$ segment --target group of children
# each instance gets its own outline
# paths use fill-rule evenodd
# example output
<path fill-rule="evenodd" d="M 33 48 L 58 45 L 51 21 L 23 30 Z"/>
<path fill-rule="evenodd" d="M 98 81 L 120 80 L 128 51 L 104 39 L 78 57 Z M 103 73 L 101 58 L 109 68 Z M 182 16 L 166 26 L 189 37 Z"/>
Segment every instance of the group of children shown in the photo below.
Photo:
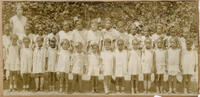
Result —
<path fill-rule="evenodd" d="M 73 74 L 72 88 L 73 92 L 80 92 L 83 86 L 82 81 L 83 76 L 88 76 L 92 87 L 92 92 L 96 92 L 100 74 L 104 76 L 104 90 L 106 94 L 111 93 L 111 84 L 114 80 L 115 84 L 116 92 L 123 92 L 125 88 L 124 82 L 126 76 L 130 76 L 131 93 L 138 93 L 138 81 L 141 80 L 141 75 L 144 83 L 144 91 L 149 94 L 152 82 L 152 74 L 156 75 L 155 76 L 156 89 L 157 93 L 163 93 L 163 81 L 165 76 L 168 75 L 169 87 L 169 93 L 176 93 L 176 81 L 177 83 L 176 75 L 181 72 L 183 77 L 184 92 L 187 93 L 189 88 L 191 77 L 195 72 L 197 65 L 198 53 L 191 37 L 189 37 L 192 30 L 188 30 L 188 36 L 177 36 L 173 27 L 167 31 L 171 31 L 169 35 L 163 32 L 163 27 L 158 27 L 156 32 L 152 35 L 148 32 L 150 28 L 144 27 L 140 28 L 137 24 L 139 22 L 133 22 L 129 26 L 128 30 L 124 29 L 125 24 L 121 21 L 118 22 L 117 27 L 112 27 L 110 20 L 110 18 L 106 18 L 103 27 L 99 27 L 98 19 L 93 19 L 89 28 L 84 27 L 82 19 L 80 19 L 75 22 L 75 28 L 71 28 L 71 20 L 66 20 L 64 21 L 62 30 L 58 31 L 57 26 L 53 25 L 49 34 L 39 29 L 35 29 L 37 33 L 32 33 L 27 24 L 25 30 L 26 35 L 24 35 L 23 39 L 19 39 L 15 33 L 9 33 L 9 25 L 5 25 L 3 37 L 3 55 L 5 74 L 9 80 L 10 91 L 13 91 L 17 89 L 17 76 L 21 75 L 23 79 L 23 89 L 27 91 L 30 87 L 30 77 L 34 77 L 36 91 L 44 91 L 44 80 L 48 80 L 48 89 L 51 91 L 55 91 L 55 79 L 58 78 L 59 84 L 59 92 L 68 92 L 69 75 Z M 48 73 L 48 79 L 44 79 L 44 74 Z"/>

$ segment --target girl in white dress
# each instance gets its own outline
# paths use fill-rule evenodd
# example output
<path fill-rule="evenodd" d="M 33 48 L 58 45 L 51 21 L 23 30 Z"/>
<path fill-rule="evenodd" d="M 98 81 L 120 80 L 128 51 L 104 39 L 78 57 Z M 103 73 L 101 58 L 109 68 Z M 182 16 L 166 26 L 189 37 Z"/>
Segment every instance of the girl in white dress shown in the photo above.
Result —
<path fill-rule="evenodd" d="M 198 52 L 196 50 L 192 49 L 193 43 L 194 42 L 190 39 L 187 39 L 186 42 L 186 49 L 182 51 L 182 56 L 181 61 L 183 76 L 184 94 L 185 93 L 189 93 L 190 91 L 189 92 L 190 83 L 192 75 L 194 75 L 195 69 L 197 68 L 197 64 L 198 64 L 196 60 L 197 59 L 196 57 L 198 56 L 194 55 Z"/>
<path fill-rule="evenodd" d="M 32 73 L 35 75 L 35 79 L 36 91 L 40 90 L 42 91 L 44 87 L 43 88 L 44 82 L 44 76 L 46 64 L 47 57 L 45 56 L 47 56 L 46 53 L 46 49 L 47 48 L 43 47 L 43 37 L 39 36 L 36 38 L 37 45 L 34 50 L 33 55 L 33 69 Z M 39 86 L 40 84 L 40 88 Z"/>
<path fill-rule="evenodd" d="M 154 68 L 153 69 L 154 64 L 153 59 L 154 61 L 154 53 L 152 49 L 152 42 L 151 38 L 146 38 L 144 42 L 146 47 L 145 47 L 143 52 L 142 50 L 142 72 L 144 76 L 144 88 L 146 93 L 150 91 L 149 90 L 151 86 L 151 74 Z"/>
<path fill-rule="evenodd" d="M 11 42 L 10 35 L 10 31 L 9 33 L 10 29 L 9 31 L 9 26 L 7 23 L 4 27 L 4 31 L 2 36 L 2 40 L 3 52 L 3 64 L 4 74 L 4 78 L 8 79 L 8 72 L 6 71 L 8 68 L 7 63 L 6 65 L 6 61 L 7 59 L 9 46 Z"/>
<path fill-rule="evenodd" d="M 10 41 L 12 41 L 10 46 L 9 46 L 7 59 L 6 62 L 8 66 L 7 69 L 8 72 L 9 70 L 10 87 L 10 90 L 8 91 L 16 90 L 17 88 L 17 77 L 19 73 L 20 69 L 20 58 L 19 60 L 20 56 L 20 50 L 19 50 L 20 48 L 17 44 L 18 36 L 15 34 L 13 34 L 11 38 L 12 40 Z"/>
<path fill-rule="evenodd" d="M 114 55 L 115 69 L 114 73 L 116 78 L 116 88 L 118 93 L 121 92 L 123 92 L 124 88 L 124 76 L 127 75 L 127 71 L 128 59 L 128 54 L 126 49 L 125 51 L 124 42 L 122 39 L 120 39 L 117 41 L 117 45 L 118 49 L 115 51 Z"/>
<path fill-rule="evenodd" d="M 136 38 L 134 38 L 131 43 L 132 43 L 133 50 L 132 48 L 129 52 L 130 56 L 129 54 L 128 68 L 128 72 L 130 76 L 131 74 L 131 90 L 132 94 L 135 93 L 137 93 L 138 89 L 137 90 L 138 85 L 137 87 L 138 81 L 138 77 L 141 72 L 141 50 L 138 48 L 140 47 L 139 40 Z"/>
<path fill-rule="evenodd" d="M 92 90 L 92 92 L 97 92 L 98 77 L 99 76 L 100 68 L 99 70 L 100 66 L 100 58 L 99 51 L 99 47 L 97 42 L 92 41 L 91 44 L 91 48 L 92 48 L 90 53 L 88 55 L 88 75 L 91 76 Z"/>
<path fill-rule="evenodd" d="M 47 52 L 48 56 L 47 54 L 48 58 L 48 62 L 47 65 L 48 63 L 47 68 L 48 77 L 49 87 L 50 91 L 54 91 L 55 87 L 54 88 L 55 80 L 56 73 L 55 70 L 55 66 L 57 63 L 57 43 L 56 45 L 57 42 L 56 37 L 51 37 L 53 38 L 49 38 L 49 42 L 48 53 Z"/>
<path fill-rule="evenodd" d="M 20 60 L 21 64 L 21 72 L 23 79 L 23 88 L 24 90 L 28 90 L 29 88 L 30 74 L 31 76 L 33 61 L 33 53 L 31 45 L 30 47 L 30 42 L 31 42 L 29 38 L 28 37 L 24 37 L 23 41 L 24 45 L 24 47 L 22 47 L 20 52 L 20 56 L 21 62 Z"/>
<path fill-rule="evenodd" d="M 156 80 L 156 89 L 157 93 L 163 93 L 163 80 L 164 74 L 166 70 L 166 61 L 167 51 L 165 49 L 164 44 L 164 40 L 161 38 L 160 38 L 156 40 L 156 46 L 157 48 L 155 50 L 155 60 L 156 70 L 155 68 L 156 74 L 155 78 Z"/>
<path fill-rule="evenodd" d="M 178 39 L 175 37 L 174 37 L 170 39 L 170 48 L 168 49 L 167 56 L 167 67 L 168 71 L 167 69 L 169 75 L 168 79 L 169 83 L 169 93 L 173 93 L 171 92 L 175 93 L 176 91 L 175 86 L 176 88 L 176 83 L 177 79 L 176 81 L 176 76 L 178 73 L 179 71 L 180 73 L 180 62 L 181 58 L 179 57 L 181 57 L 180 53 L 181 55 L 181 50 L 179 49 L 177 44 L 178 42 L 177 43 Z"/>
<path fill-rule="evenodd" d="M 108 38 L 104 40 L 104 46 L 105 50 L 104 48 L 103 51 L 101 53 L 100 58 L 101 56 L 102 66 L 101 64 L 102 68 L 100 69 L 102 69 L 104 76 L 104 89 L 105 93 L 109 93 L 111 89 L 111 81 L 113 73 L 113 69 L 114 57 L 112 50 L 112 48 L 111 39 Z"/>
<path fill-rule="evenodd" d="M 87 55 L 86 57 L 83 51 L 83 44 L 80 42 L 78 42 L 75 46 L 75 51 L 72 56 L 72 67 L 73 79 L 72 88 L 73 92 L 81 92 L 82 86 L 82 76 L 85 71 L 86 65 Z"/>
<path fill-rule="evenodd" d="M 58 54 L 58 62 L 55 68 L 56 68 L 56 71 L 58 75 L 57 74 L 59 81 L 59 91 L 62 92 L 64 87 L 64 80 L 66 81 L 65 84 L 66 84 L 65 89 L 67 93 L 68 89 L 68 75 L 70 71 L 71 59 L 71 53 L 69 47 L 70 49 L 70 41 L 66 39 L 63 39 L 61 43 L 61 47 Z"/>

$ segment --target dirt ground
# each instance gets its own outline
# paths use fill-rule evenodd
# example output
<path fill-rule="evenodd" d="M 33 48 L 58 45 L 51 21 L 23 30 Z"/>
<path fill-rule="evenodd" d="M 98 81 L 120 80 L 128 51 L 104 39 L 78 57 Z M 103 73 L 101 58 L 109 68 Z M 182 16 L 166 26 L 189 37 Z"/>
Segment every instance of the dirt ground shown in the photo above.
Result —
<path fill-rule="evenodd" d="M 4 80 L 3 86 L 4 90 L 3 94 L 6 95 L 38 95 L 42 94 L 40 95 L 66 95 L 66 93 L 59 93 L 58 90 L 58 85 L 59 80 L 57 79 L 55 84 L 56 86 L 56 90 L 53 92 L 48 91 L 48 82 L 49 81 L 45 80 L 44 89 L 44 91 L 35 92 L 35 83 L 33 78 L 31 78 L 30 85 L 30 91 L 26 92 L 22 91 L 23 83 L 23 81 L 21 77 L 19 77 L 18 80 L 18 87 L 17 85 L 18 90 L 14 92 L 11 93 L 8 91 L 9 87 L 8 80 Z M 82 83 L 83 86 L 82 87 L 81 94 L 91 94 L 91 86 L 90 81 L 87 81 L 83 80 Z M 94 93 L 99 95 L 104 94 L 103 84 L 103 80 L 99 80 L 98 84 L 97 93 Z M 191 93 L 189 94 L 197 94 L 197 86 L 198 86 L 197 82 L 191 82 L 190 89 Z M 130 81 L 125 81 L 125 89 L 124 94 L 125 94 L 129 95 L 131 92 Z M 183 84 L 177 81 L 177 93 L 175 94 L 183 94 Z M 143 81 L 141 81 L 137 84 L 139 85 L 138 90 L 139 88 L 139 93 L 137 94 L 144 94 Z M 156 93 L 155 84 L 156 83 L 152 82 L 151 91 L 150 95 Z M 71 88 L 72 84 L 72 80 L 69 80 L 69 93 L 72 94 L 76 95 L 81 93 L 72 93 Z M 163 94 L 167 94 L 168 88 L 168 82 L 165 82 L 164 85 L 164 90 L 167 92 Z M 112 86 L 112 93 L 110 94 L 116 94 L 115 91 L 115 84 L 113 81 Z M 47 77 L 44 78 L 47 79 Z"/>

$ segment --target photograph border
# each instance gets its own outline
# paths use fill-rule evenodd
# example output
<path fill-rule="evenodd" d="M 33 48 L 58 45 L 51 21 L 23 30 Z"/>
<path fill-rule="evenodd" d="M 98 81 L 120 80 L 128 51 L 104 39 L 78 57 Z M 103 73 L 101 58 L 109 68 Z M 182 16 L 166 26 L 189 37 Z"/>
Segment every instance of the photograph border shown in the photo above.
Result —
<path fill-rule="evenodd" d="M 198 9 L 197 12 L 197 17 L 198 23 L 197 21 L 198 41 L 198 61 L 200 61 L 200 42 L 199 26 L 200 28 L 199 22 L 200 4 L 199 5 L 200 1 L 198 0 L 0 0 L 0 65 L 0 97 L 14 97 L 12 96 L 4 96 L 3 93 L 3 65 L 2 56 L 2 26 L 3 28 L 2 19 L 2 5 L 4 1 L 8 1 L 12 2 L 19 1 L 28 1 L 26 2 L 32 1 L 43 2 L 41 1 L 58 2 L 80 2 L 78 1 L 85 2 L 118 2 L 135 1 L 153 1 L 172 1 L 177 2 L 175 1 L 192 2 L 196 2 L 197 4 Z M 130 95 L 124 94 L 126 95 L 116 95 L 118 94 L 112 95 L 107 95 L 103 94 L 97 95 L 87 95 L 83 94 L 77 95 L 70 94 L 68 95 L 37 95 L 33 96 L 21 95 L 15 95 L 15 97 L 36 97 L 34 96 L 41 97 L 74 97 L 92 97 L 96 96 L 105 97 L 103 96 L 110 97 L 153 97 L 159 94 L 148 94 L 144 95 L 142 94 Z M 185 95 L 187 94 L 162 94 L 158 96 L 165 97 L 169 97 L 167 96 L 174 97 L 197 97 L 197 95 L 191 94 Z M 200 92 L 200 83 L 199 85 L 200 77 L 200 71 L 199 73 L 200 67 L 200 62 L 198 62 L 198 95 Z"/>

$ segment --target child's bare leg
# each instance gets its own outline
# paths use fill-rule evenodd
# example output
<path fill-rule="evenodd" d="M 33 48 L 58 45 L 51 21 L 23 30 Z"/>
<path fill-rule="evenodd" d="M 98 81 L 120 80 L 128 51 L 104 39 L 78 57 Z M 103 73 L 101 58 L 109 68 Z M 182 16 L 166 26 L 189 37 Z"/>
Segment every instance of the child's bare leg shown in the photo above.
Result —
<path fill-rule="evenodd" d="M 148 81 L 147 85 L 148 87 L 147 86 L 147 91 L 150 92 L 151 84 L 151 75 L 149 73 L 147 76 L 147 83 Z"/>
<path fill-rule="evenodd" d="M 13 87 L 13 78 L 12 74 L 10 74 L 9 79 L 10 79 L 9 84 L 10 82 L 10 91 L 12 91 Z"/>
<path fill-rule="evenodd" d="M 184 92 L 186 95 L 187 91 L 187 82 L 186 79 L 187 81 L 187 76 L 185 75 L 183 75 L 183 82 Z"/>
<path fill-rule="evenodd" d="M 111 90 L 111 76 L 108 76 L 108 83 L 107 81 L 108 85 L 107 83 L 108 91 L 109 93 Z"/>
<path fill-rule="evenodd" d="M 119 78 L 116 78 L 116 91 L 119 92 Z"/>
<path fill-rule="evenodd" d="M 44 85 L 44 77 L 40 77 L 40 90 L 43 91 Z"/>
<path fill-rule="evenodd" d="M 60 83 L 59 89 L 60 87 L 59 92 L 62 92 L 63 88 L 63 82 L 64 80 L 63 75 L 60 71 L 59 78 L 60 78 L 60 82 L 59 85 Z"/>
<path fill-rule="evenodd" d="M 28 91 L 29 87 L 30 79 L 30 74 L 27 74 L 27 83 L 26 88 Z"/>
<path fill-rule="evenodd" d="M 97 75 L 96 77 L 95 75 L 94 86 L 95 92 L 97 92 L 98 79 Z"/>
<path fill-rule="evenodd" d="M 17 77 L 16 73 L 13 77 L 14 87 L 15 91 L 17 88 Z"/>
<path fill-rule="evenodd" d="M 147 92 L 148 84 L 147 80 L 147 76 L 148 75 L 144 74 L 144 84 L 145 94 Z"/>
<path fill-rule="evenodd" d="M 94 80 L 94 76 L 91 76 L 91 80 L 92 88 L 92 92 L 94 92 L 94 83 L 95 85 Z"/>
<path fill-rule="evenodd" d="M 54 71 L 52 78 L 52 84 L 53 82 L 52 86 L 53 92 L 55 89 L 55 81 L 56 73 Z"/>
<path fill-rule="evenodd" d="M 77 88 L 75 87 L 77 83 L 78 75 L 77 74 L 73 74 L 73 84 L 72 82 L 73 93 L 74 91 L 75 93 Z"/>
<path fill-rule="evenodd" d="M 173 88 L 173 93 L 177 92 L 176 91 L 176 77 L 174 75 L 173 78 L 172 85 L 173 83 L 172 88 L 173 86 L 172 90 Z"/>
<path fill-rule="evenodd" d="M 82 89 L 82 80 L 81 75 L 78 75 L 78 87 L 80 93 Z"/>
<path fill-rule="evenodd" d="M 138 93 L 138 79 L 136 79 L 134 85 L 135 89 L 135 93 Z"/>
<path fill-rule="evenodd" d="M 189 92 L 190 89 L 189 90 L 190 86 L 191 82 L 191 76 L 193 75 L 188 75 L 187 85 L 186 89 L 187 87 L 187 92 L 190 93 L 190 90 Z"/>
<path fill-rule="evenodd" d="M 131 93 L 134 94 L 134 77 L 133 79 L 134 76 L 132 74 L 131 79 Z"/>
<path fill-rule="evenodd" d="M 125 80 L 123 76 L 121 79 L 121 92 L 124 92 L 125 88 L 124 81 L 125 83 Z"/>
<path fill-rule="evenodd" d="M 65 91 L 68 92 L 68 74 L 65 74 Z"/>
<path fill-rule="evenodd" d="M 37 92 L 39 89 L 39 77 L 35 77 L 36 90 Z"/>
<path fill-rule="evenodd" d="M 156 92 L 159 93 L 159 83 L 160 85 L 159 81 L 160 83 L 159 78 L 159 74 L 156 74 L 155 78 L 156 84 Z"/>
<path fill-rule="evenodd" d="M 163 79 L 164 75 L 162 73 L 160 76 L 160 92 L 163 93 Z"/>
<path fill-rule="evenodd" d="M 108 85 L 107 87 L 108 83 L 108 79 L 106 75 L 104 78 L 104 92 L 107 93 L 108 93 Z"/>

